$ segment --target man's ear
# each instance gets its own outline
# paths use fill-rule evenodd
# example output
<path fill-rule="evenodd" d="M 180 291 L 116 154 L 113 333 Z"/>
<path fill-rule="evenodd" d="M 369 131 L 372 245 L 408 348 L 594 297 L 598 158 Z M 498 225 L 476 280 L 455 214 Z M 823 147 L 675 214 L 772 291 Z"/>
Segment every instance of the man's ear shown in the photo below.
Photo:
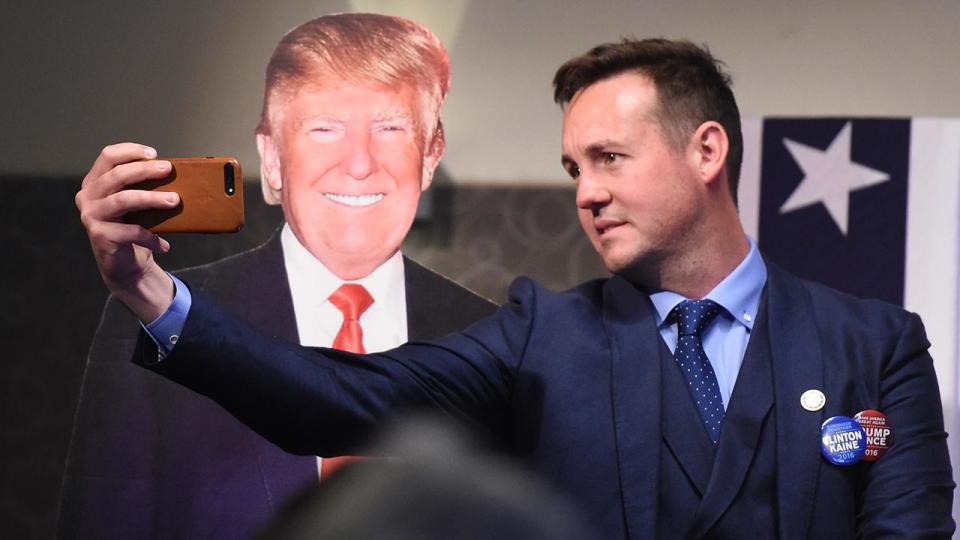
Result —
<path fill-rule="evenodd" d="M 700 125 L 693 135 L 692 141 L 694 153 L 695 164 L 703 182 L 709 184 L 714 182 L 726 172 L 726 160 L 729 149 L 729 140 L 725 130 L 717 121 L 707 121 Z"/>
<path fill-rule="evenodd" d="M 260 158 L 260 165 L 261 185 L 264 198 L 268 204 L 280 204 L 281 200 L 282 178 L 279 157 L 279 152 L 274 138 L 269 134 L 257 133 L 256 138 L 257 147 Z"/>
<path fill-rule="evenodd" d="M 445 137 L 442 122 L 438 121 L 437 127 L 429 146 L 426 150 L 423 161 L 423 166 L 421 184 L 421 191 L 426 191 L 431 184 L 434 173 L 445 151 Z"/>

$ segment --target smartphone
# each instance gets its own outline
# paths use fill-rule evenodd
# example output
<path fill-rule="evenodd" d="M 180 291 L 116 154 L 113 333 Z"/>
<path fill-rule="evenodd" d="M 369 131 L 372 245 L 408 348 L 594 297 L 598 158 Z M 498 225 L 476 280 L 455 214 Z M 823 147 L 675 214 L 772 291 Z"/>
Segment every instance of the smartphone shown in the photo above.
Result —
<path fill-rule="evenodd" d="M 125 222 L 138 224 L 156 233 L 220 233 L 237 232 L 242 228 L 244 220 L 242 171 L 239 161 L 233 157 L 187 157 L 183 158 L 157 158 L 172 163 L 172 173 L 165 178 L 146 181 L 132 185 L 128 189 L 175 192 L 180 195 L 180 203 L 176 208 L 160 210 L 148 210 L 130 213 L 125 216 Z"/>

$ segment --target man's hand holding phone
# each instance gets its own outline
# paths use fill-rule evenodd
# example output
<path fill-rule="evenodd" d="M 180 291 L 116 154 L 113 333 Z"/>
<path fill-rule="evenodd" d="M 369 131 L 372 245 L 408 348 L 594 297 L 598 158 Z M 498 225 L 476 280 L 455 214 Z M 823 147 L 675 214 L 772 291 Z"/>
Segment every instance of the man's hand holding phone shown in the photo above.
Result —
<path fill-rule="evenodd" d="M 135 143 L 119 143 L 104 148 L 85 177 L 75 199 L 84 226 L 87 232 L 98 268 L 106 285 L 141 321 L 149 322 L 160 316 L 172 303 L 174 292 L 173 281 L 153 258 L 153 251 L 164 253 L 171 249 L 168 242 L 140 225 L 124 222 L 124 215 L 136 211 L 174 209 L 180 204 L 180 196 L 174 192 L 150 191 L 126 188 L 139 182 L 167 177 L 171 171 L 171 164 L 163 160 L 153 161 L 157 154 L 153 148 Z"/>
<path fill-rule="evenodd" d="M 242 172 L 239 162 L 235 157 L 206 157 L 161 158 L 171 164 L 170 173 L 165 178 L 148 180 L 128 187 L 137 190 L 176 192 L 180 197 L 180 204 L 174 208 L 154 209 L 138 211 L 125 215 L 125 222 L 138 224 L 156 233 L 227 233 L 240 231 L 244 221 Z"/>

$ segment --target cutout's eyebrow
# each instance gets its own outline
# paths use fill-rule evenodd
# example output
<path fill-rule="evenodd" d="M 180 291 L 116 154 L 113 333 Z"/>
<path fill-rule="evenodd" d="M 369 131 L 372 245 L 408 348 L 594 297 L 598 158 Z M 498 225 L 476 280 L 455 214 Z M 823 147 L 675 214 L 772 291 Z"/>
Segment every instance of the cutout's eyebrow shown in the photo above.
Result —
<path fill-rule="evenodd" d="M 372 119 L 376 122 L 380 122 L 394 120 L 401 120 L 410 122 L 413 118 L 412 113 L 405 108 L 401 107 L 393 108 L 382 111 L 376 114 Z"/>
<path fill-rule="evenodd" d="M 307 124 L 315 122 L 322 122 L 343 123 L 344 119 L 338 116 L 334 113 L 322 113 L 320 114 L 313 115 L 301 119 L 297 124 L 298 127 L 302 127 Z"/>

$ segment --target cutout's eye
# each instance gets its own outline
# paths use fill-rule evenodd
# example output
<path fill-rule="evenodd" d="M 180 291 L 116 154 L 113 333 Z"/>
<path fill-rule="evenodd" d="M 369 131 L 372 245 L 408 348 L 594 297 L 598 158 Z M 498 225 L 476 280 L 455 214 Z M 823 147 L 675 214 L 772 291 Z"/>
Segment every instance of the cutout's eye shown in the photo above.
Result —
<path fill-rule="evenodd" d="M 309 136 L 320 140 L 336 140 L 344 134 L 345 130 L 342 126 L 331 124 L 320 124 L 318 125 L 310 126 L 307 131 Z"/>

